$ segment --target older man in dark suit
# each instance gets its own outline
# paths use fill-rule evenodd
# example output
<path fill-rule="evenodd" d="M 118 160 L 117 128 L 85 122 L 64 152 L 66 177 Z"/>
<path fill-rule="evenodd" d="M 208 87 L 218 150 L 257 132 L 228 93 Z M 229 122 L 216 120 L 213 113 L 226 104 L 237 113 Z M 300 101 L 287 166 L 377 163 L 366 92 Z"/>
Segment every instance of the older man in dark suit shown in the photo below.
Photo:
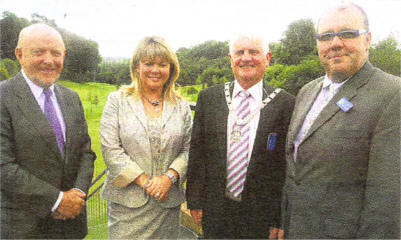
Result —
<path fill-rule="evenodd" d="M 297 97 L 287 139 L 287 162 L 288 166 L 283 205 L 285 234 L 286 238 L 308 239 L 317 238 L 321 239 L 336 238 L 400 239 L 400 78 L 386 73 L 372 66 L 368 60 L 368 56 L 371 38 L 367 16 L 359 6 L 350 3 L 327 10 L 320 19 L 317 30 L 317 43 L 320 60 L 326 72 L 326 76 L 316 79 L 302 88 Z"/>
<path fill-rule="evenodd" d="M 52 28 L 44 24 L 34 24 L 23 29 L 20 34 L 18 45 L 15 52 L 23 70 L 13 78 L 0 83 L 0 102 L 1 116 L 0 120 L 1 214 L 1 239 L 7 239 L 36 238 L 40 239 L 55 238 L 84 238 L 87 233 L 85 202 L 86 195 L 93 175 L 93 163 L 96 157 L 91 150 L 87 127 L 81 102 L 76 93 L 55 83 L 62 70 L 65 53 L 65 47 L 60 34 Z"/>
<path fill-rule="evenodd" d="M 263 82 L 264 73 L 269 64 L 271 53 L 267 51 L 266 45 L 261 38 L 249 36 L 241 36 L 231 42 L 229 55 L 235 78 L 235 81 L 209 88 L 200 93 L 196 107 L 189 157 L 187 189 L 187 203 L 195 222 L 202 222 L 205 238 L 260 238 L 277 237 L 281 221 L 280 212 L 281 192 L 284 181 L 285 171 L 285 138 L 290 117 L 294 103 L 294 97 L 284 91 L 267 86 Z"/>

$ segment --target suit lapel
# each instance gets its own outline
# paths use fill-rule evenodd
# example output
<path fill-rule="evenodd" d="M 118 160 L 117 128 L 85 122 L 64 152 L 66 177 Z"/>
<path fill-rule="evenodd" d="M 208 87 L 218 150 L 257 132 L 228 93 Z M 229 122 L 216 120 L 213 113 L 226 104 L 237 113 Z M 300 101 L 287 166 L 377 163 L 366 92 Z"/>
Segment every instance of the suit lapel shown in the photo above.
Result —
<path fill-rule="evenodd" d="M 266 140 L 267 135 L 271 129 L 268 129 L 272 126 L 271 121 L 274 121 L 274 117 L 272 117 L 274 110 L 273 106 L 276 99 L 274 99 L 266 105 L 260 112 L 260 115 L 254 141 L 253 147 L 251 152 L 251 156 L 247 172 L 248 176 L 253 169 L 256 163 L 253 159 L 261 154 L 260 150 L 265 148 L 259 145 L 267 143 Z M 274 88 L 267 85 L 263 83 L 263 88 L 264 88 L 263 92 L 262 99 L 264 99 L 270 94 L 274 91 Z"/>
<path fill-rule="evenodd" d="M 151 149 L 149 138 L 148 119 L 149 118 L 147 118 L 141 98 L 139 97 L 138 97 L 127 96 L 122 98 L 123 100 L 121 101 L 127 101 L 128 107 L 132 108 L 131 109 L 130 115 L 134 116 L 137 120 L 128 120 L 127 124 L 131 125 L 133 129 L 137 129 L 137 132 L 140 133 L 144 132 L 145 134 L 144 138 L 142 138 L 142 149 L 145 149 L 146 154 L 148 158 L 152 158 Z"/>
<path fill-rule="evenodd" d="M 147 116 L 146 116 L 143 104 L 140 98 L 128 97 L 123 98 L 125 99 L 129 102 L 128 103 L 132 110 L 132 112 L 140 123 L 147 133 L 148 132 L 147 123 Z"/>
<path fill-rule="evenodd" d="M 67 155 L 68 155 L 70 151 L 71 137 L 73 133 L 73 128 L 72 130 L 74 113 L 71 107 L 75 107 L 64 94 L 61 88 L 56 84 L 55 85 L 54 90 L 56 95 L 57 101 L 60 107 L 65 125 L 65 129 L 66 141 L 64 148 L 64 156 L 65 162 L 68 158 Z"/>
<path fill-rule="evenodd" d="M 19 73 L 12 82 L 14 91 L 17 97 L 17 103 L 25 117 L 31 124 L 34 128 L 47 143 L 46 145 L 61 159 L 61 154 L 59 149 L 57 143 L 56 137 L 47 119 L 36 100 L 21 73 Z M 26 131 L 31 131 L 28 127 Z"/>
<path fill-rule="evenodd" d="M 176 109 L 176 105 L 173 104 L 167 101 L 164 101 L 163 111 L 162 116 L 162 127 L 163 129 L 171 117 L 173 113 Z"/>
<path fill-rule="evenodd" d="M 339 92 L 332 98 L 325 108 L 324 108 L 310 128 L 304 139 L 304 141 L 319 128 L 336 114 L 340 109 L 336 104 L 340 99 L 345 98 L 349 101 L 357 95 L 357 90 L 362 86 L 367 83 L 370 77 L 368 73 L 372 66 L 368 61 L 361 70 L 347 81 L 341 88 Z"/>
<path fill-rule="evenodd" d="M 227 123 L 228 119 L 229 111 L 225 97 L 224 89 L 224 85 L 223 84 L 222 88 L 218 88 L 217 97 L 216 102 L 218 103 L 216 109 L 216 120 L 217 126 L 216 124 L 217 139 L 216 144 L 218 144 L 220 154 L 221 152 L 222 154 L 221 159 L 224 159 L 224 166 L 226 170 L 227 156 Z M 232 97 L 232 95 L 234 84 L 230 84 L 230 94 Z"/>
<path fill-rule="evenodd" d="M 297 112 L 294 114 L 292 122 L 292 127 L 288 128 L 290 129 L 290 134 L 289 138 L 291 144 L 295 141 L 298 134 L 307 114 L 311 108 L 317 96 L 321 89 L 323 81 L 324 78 L 320 78 L 311 88 L 309 91 L 305 92 L 305 97 L 303 97 L 300 101 L 298 105 Z"/>

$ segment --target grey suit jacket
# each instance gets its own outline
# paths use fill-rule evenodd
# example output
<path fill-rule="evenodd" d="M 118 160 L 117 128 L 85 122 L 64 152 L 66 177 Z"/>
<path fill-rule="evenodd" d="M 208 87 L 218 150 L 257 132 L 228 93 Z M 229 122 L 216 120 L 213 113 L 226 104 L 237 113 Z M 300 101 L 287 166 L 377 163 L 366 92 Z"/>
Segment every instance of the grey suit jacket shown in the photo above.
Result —
<path fill-rule="evenodd" d="M 383 72 L 367 62 L 360 71 L 348 80 L 322 111 L 299 146 L 295 163 L 293 158 L 294 142 L 306 116 L 321 88 L 323 78 L 316 79 L 302 88 L 298 95 L 287 138 L 287 173 L 283 205 L 284 226 L 287 238 L 400 238 L 400 108 L 400 78 Z M 344 97 L 354 105 L 347 113 L 343 111 L 335 104 Z"/>
<path fill-rule="evenodd" d="M 24 225 L 36 225 L 35 221 L 46 218 L 50 215 L 51 209 L 58 197 L 60 191 L 65 191 L 76 187 L 87 193 L 93 176 L 93 162 L 97 156 L 91 151 L 87 126 L 81 101 L 76 93 L 55 83 L 55 93 L 63 115 L 66 127 L 66 136 L 65 153 L 63 158 L 58 148 L 55 135 L 51 127 L 21 73 L 13 78 L 0 83 L 0 108 L 1 112 L 0 125 L 1 200 L 1 208 L 22 210 L 26 216 L 27 222 L 13 222 L 9 219 L 1 223 L 4 231 L 4 226 L 20 228 Z M 85 209 L 76 219 L 64 222 L 71 228 L 67 232 L 68 238 L 83 238 L 87 232 Z"/>
<path fill-rule="evenodd" d="M 111 93 L 104 109 L 100 126 L 100 134 L 102 150 L 104 159 L 107 166 L 107 179 L 104 186 L 102 194 L 104 199 L 133 208 L 142 206 L 149 200 L 149 196 L 145 193 L 143 189 L 132 182 L 141 174 L 145 173 L 150 177 L 152 173 L 152 158 L 148 132 L 147 119 L 141 99 L 125 96 L 118 91 Z M 181 204 L 185 199 L 183 188 L 183 184 L 186 178 L 188 155 L 191 131 L 192 127 L 192 119 L 190 107 L 185 100 L 181 100 L 176 104 L 165 101 L 162 116 L 162 136 L 161 143 L 162 167 L 164 172 L 171 168 L 175 170 L 180 174 L 179 183 L 172 186 L 168 194 L 168 201 L 159 204 L 163 207 L 175 207 Z"/>

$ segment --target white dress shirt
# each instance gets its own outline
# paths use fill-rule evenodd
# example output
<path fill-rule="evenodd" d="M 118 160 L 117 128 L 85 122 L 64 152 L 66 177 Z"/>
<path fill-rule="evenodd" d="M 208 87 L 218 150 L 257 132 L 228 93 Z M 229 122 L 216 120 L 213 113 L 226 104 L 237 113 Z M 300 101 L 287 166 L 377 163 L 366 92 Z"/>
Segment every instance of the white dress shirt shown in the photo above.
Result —
<path fill-rule="evenodd" d="M 235 79 L 234 86 L 232 95 L 232 103 L 233 111 L 229 111 L 227 126 L 227 154 L 229 151 L 230 141 L 231 137 L 232 127 L 237 114 L 236 110 L 240 103 L 242 99 L 238 94 L 239 92 L 244 90 Z M 250 88 L 245 90 L 252 95 L 249 98 L 251 115 L 256 109 L 258 109 L 262 101 L 263 95 L 263 81 L 259 81 L 259 82 Z M 248 162 L 249 162 L 251 156 L 254 143 L 255 139 L 260 116 L 260 110 L 255 115 L 250 121 L 249 143 L 249 147 Z M 227 158 L 228 160 L 228 155 Z"/>
<path fill-rule="evenodd" d="M 38 86 L 31 81 L 26 75 L 23 70 L 21 70 L 22 74 L 30 88 L 30 89 L 41 109 L 44 114 L 44 107 L 45 99 L 44 88 Z M 65 143 L 66 139 L 65 131 L 66 129 L 65 124 L 61 109 L 58 103 L 54 90 L 54 85 L 51 85 L 49 88 L 52 93 L 51 98 L 50 98 L 52 102 L 56 112 L 58 120 L 59 120 L 62 130 L 64 141 Z"/>
<path fill-rule="evenodd" d="M 303 139 L 306 135 L 313 123 L 317 118 L 323 109 L 338 92 L 342 86 L 347 80 L 340 83 L 334 82 L 330 79 L 326 75 L 323 82 L 321 90 L 315 100 L 310 110 L 307 114 L 304 121 L 302 126 L 294 143 L 294 161 L 296 161 L 298 147 L 302 143 Z"/>

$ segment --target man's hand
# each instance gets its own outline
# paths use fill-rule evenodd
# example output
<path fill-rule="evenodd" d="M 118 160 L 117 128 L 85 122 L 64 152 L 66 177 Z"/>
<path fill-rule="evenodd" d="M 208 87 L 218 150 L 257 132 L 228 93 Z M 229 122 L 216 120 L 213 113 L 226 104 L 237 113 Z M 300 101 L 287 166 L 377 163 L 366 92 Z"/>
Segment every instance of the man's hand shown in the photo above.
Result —
<path fill-rule="evenodd" d="M 74 189 L 69 190 L 63 193 L 63 197 L 60 204 L 57 209 L 57 212 L 61 215 L 68 219 L 70 218 L 73 219 L 80 214 L 82 209 L 85 205 L 85 200 L 86 194 L 83 193 L 78 190 Z"/>
<path fill-rule="evenodd" d="M 269 239 L 284 239 L 284 231 L 282 229 L 271 227 L 269 233 Z"/>
<path fill-rule="evenodd" d="M 64 216 L 59 213 L 59 212 L 56 211 L 52 213 L 51 215 L 54 219 L 61 220 L 65 220 L 63 221 L 67 220 L 67 217 Z"/>
<path fill-rule="evenodd" d="M 201 225 L 202 217 L 203 215 L 203 211 L 201 210 L 190 210 L 190 213 L 193 219 L 196 224 Z"/>

